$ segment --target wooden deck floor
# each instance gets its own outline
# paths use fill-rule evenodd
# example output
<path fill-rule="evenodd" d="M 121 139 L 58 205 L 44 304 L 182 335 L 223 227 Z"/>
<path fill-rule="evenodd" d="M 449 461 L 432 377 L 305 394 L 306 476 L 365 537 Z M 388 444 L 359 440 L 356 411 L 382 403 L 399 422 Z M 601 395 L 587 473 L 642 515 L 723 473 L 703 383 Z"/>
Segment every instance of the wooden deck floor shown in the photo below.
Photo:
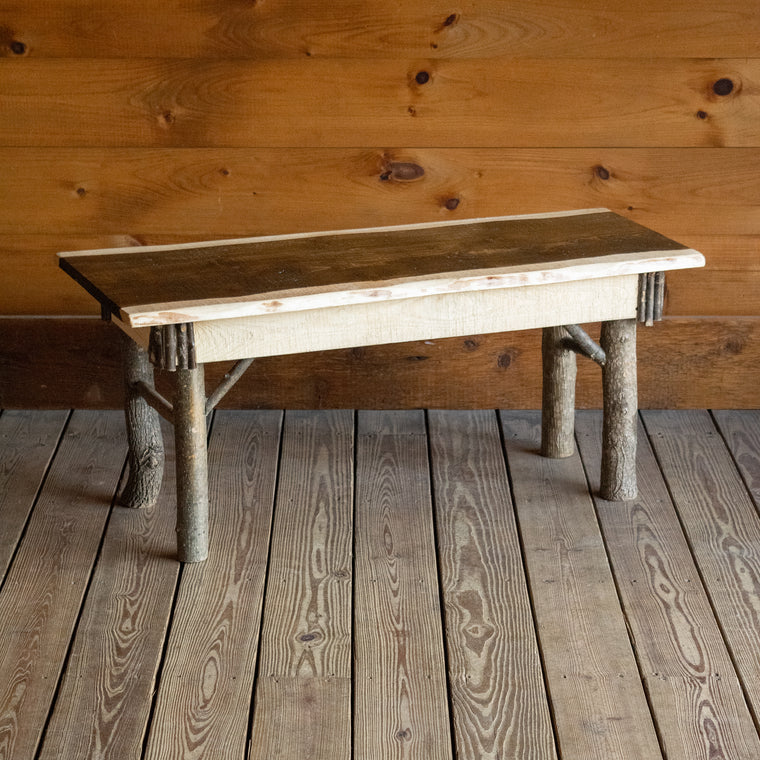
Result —
<path fill-rule="evenodd" d="M 595 499 L 600 447 L 600 414 L 578 414 L 578 456 L 550 461 L 538 456 L 539 416 L 524 412 L 217 412 L 210 444 L 212 498 L 211 558 L 204 564 L 181 566 L 174 561 L 173 478 L 166 478 L 159 507 L 134 512 L 113 505 L 127 455 L 122 417 L 118 412 L 5 412 L 0 423 L 0 759 L 159 758 L 362 760 L 403 759 L 758 760 L 760 694 L 760 412 L 643 412 L 640 431 L 640 500 L 624 506 Z"/>

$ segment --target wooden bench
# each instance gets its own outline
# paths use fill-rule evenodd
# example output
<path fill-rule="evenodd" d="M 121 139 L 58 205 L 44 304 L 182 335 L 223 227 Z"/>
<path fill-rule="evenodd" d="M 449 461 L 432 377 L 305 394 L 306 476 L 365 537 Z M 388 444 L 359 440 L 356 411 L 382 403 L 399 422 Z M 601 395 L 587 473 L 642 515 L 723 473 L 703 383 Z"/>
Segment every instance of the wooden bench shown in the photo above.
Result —
<path fill-rule="evenodd" d="M 60 266 L 99 300 L 104 318 L 111 318 L 125 334 L 126 411 L 130 475 L 121 500 L 126 506 L 143 507 L 155 503 L 163 475 L 163 447 L 157 411 L 174 423 L 176 443 L 179 559 L 190 563 L 207 557 L 208 493 L 205 418 L 255 357 L 544 327 L 542 454 L 553 457 L 571 456 L 574 448 L 575 353 L 584 354 L 602 365 L 604 418 L 601 494 L 608 500 L 628 500 L 636 496 L 636 320 L 650 324 L 662 316 L 665 270 L 704 265 L 704 256 L 604 208 L 556 213 L 305 234 L 284 235 L 192 244 L 60 253 Z M 221 385 L 207 399 L 204 386 L 204 362 L 238 360 Z M 153 366 L 175 373 L 172 402 L 160 396 L 153 385 Z M 599 346 L 583 331 L 580 323 L 603 322 Z"/>

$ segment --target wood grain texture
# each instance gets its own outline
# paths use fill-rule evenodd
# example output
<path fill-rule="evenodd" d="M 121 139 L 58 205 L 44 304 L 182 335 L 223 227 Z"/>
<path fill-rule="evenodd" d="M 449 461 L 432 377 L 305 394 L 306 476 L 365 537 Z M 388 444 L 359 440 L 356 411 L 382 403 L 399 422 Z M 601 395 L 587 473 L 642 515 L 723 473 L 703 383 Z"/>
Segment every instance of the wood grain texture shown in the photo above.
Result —
<path fill-rule="evenodd" d="M 29 516 L 34 506 L 40 486 L 43 482 L 68 416 L 65 411 L 4 411 L 0 417 L 0 523 L 2 527 L 0 534 L 0 580 L 4 577 Z"/>
<path fill-rule="evenodd" d="M 251 758 L 331 758 L 347 760 L 351 757 L 352 577 L 354 413 L 350 410 L 325 412 L 286 412 L 265 608 L 262 627 L 259 672 L 254 698 L 251 750 Z"/>
<path fill-rule="evenodd" d="M 29 614 L 36 622 L 44 619 L 45 611 L 35 616 L 32 607 L 41 608 L 40 604 L 25 591 L 33 586 L 51 588 L 59 581 L 62 585 L 58 597 L 50 596 L 46 609 L 62 613 L 57 600 L 68 606 L 69 582 L 81 583 L 88 596 L 77 626 L 67 626 L 55 632 L 55 647 L 45 647 L 51 657 L 36 660 L 45 666 L 27 670 L 26 697 L 36 690 L 48 690 L 49 695 L 58 692 L 49 724 L 49 710 L 27 711 L 21 716 L 25 736 L 48 732 L 48 738 L 39 752 L 34 742 L 22 745 L 19 740 L 11 757 L 23 759 L 78 756 L 95 757 L 96 753 L 69 749 L 86 740 L 97 718 L 90 712 L 92 692 L 101 693 L 98 679 L 90 680 L 85 661 L 97 666 L 101 674 L 108 673 L 114 702 L 104 702 L 103 707 L 113 706 L 110 724 L 103 726 L 101 737 L 109 738 L 111 748 L 123 745 L 125 758 L 141 751 L 142 743 L 130 735 L 132 719 L 150 712 L 151 690 L 141 691 L 155 666 L 155 654 L 143 649 L 144 657 L 136 656 L 141 647 L 140 639 L 148 636 L 146 626 L 154 628 L 158 639 L 166 618 L 158 611 L 154 618 L 141 603 L 142 597 L 161 596 L 162 600 L 158 606 L 171 605 L 171 591 L 154 589 L 148 564 L 175 569 L 171 544 L 172 512 L 123 512 L 117 508 L 112 512 L 90 582 L 86 582 L 90 569 L 72 568 L 58 581 L 55 564 L 40 565 L 47 559 L 43 548 L 49 545 L 59 566 L 72 565 L 72 555 L 81 550 L 64 544 L 61 532 L 75 530 L 70 520 L 84 510 L 85 529 L 89 532 L 93 513 L 81 497 L 84 491 L 105 509 L 102 493 L 115 491 L 115 481 L 124 459 L 124 452 L 118 456 L 109 488 L 99 479 L 100 459 L 108 454 L 103 439 L 92 440 L 92 426 L 76 423 L 83 416 L 76 412 L 72 421 L 81 435 L 75 439 L 65 439 L 58 450 L 36 509 L 42 508 L 47 499 L 50 522 L 55 521 L 55 528 L 42 536 L 33 517 L 23 542 L 35 535 L 40 539 L 28 547 L 23 543 L 15 562 L 23 562 L 23 573 L 14 564 L 11 571 L 22 584 L 21 616 L 9 617 L 6 593 L 8 585 L 0 593 L 0 660 L 7 650 L 32 649 L 46 637 L 37 638 L 24 615 Z M 726 665 L 726 649 L 714 635 L 719 625 L 700 585 L 702 578 L 697 576 L 694 561 L 690 567 L 680 520 L 673 512 L 661 475 L 653 468 L 652 455 L 647 449 L 645 436 L 639 451 L 648 458 L 640 460 L 641 498 L 623 511 L 616 506 L 598 503 L 598 512 L 609 558 L 615 571 L 618 590 L 629 624 L 615 639 L 607 639 L 592 653 L 595 659 L 628 644 L 628 634 L 634 640 L 639 657 L 640 677 L 649 693 L 661 740 L 662 755 L 670 760 L 751 760 L 759 754 L 752 744 L 754 728 L 747 721 L 748 710 L 742 695 L 737 698 L 736 682 L 732 681 L 731 664 Z M 492 424 L 483 427 L 466 421 L 495 420 L 492 412 L 429 413 L 432 438 L 427 439 L 432 452 L 439 539 L 449 534 L 441 530 L 449 517 L 456 528 L 453 545 L 463 548 L 458 574 L 450 576 L 453 583 L 468 584 L 471 589 L 480 578 L 479 588 L 483 589 L 483 604 L 479 609 L 472 598 L 460 599 L 464 613 L 457 633 L 471 646 L 466 650 L 471 656 L 469 673 L 476 674 L 475 664 L 483 664 L 485 673 L 490 653 L 499 648 L 507 657 L 518 656 L 530 642 L 502 633 L 503 643 L 498 641 L 486 624 L 502 615 L 517 623 L 520 595 L 524 599 L 530 591 L 519 576 L 519 553 L 515 556 L 515 536 L 509 537 L 510 514 L 504 507 L 505 490 L 503 464 L 498 438 L 493 442 Z M 529 472 L 526 478 L 531 488 L 537 487 L 558 497 L 534 502 L 535 519 L 543 525 L 555 524 L 552 515 L 564 518 L 571 528 L 562 535 L 576 540 L 560 547 L 568 563 L 577 568 L 591 546 L 598 552 L 600 530 L 587 522 L 577 522 L 571 505 L 587 495 L 590 487 L 577 466 L 574 476 L 564 477 L 569 473 Z M 741 441 L 735 447 L 730 436 L 725 438 L 734 449 L 734 462 L 739 461 L 751 490 L 755 491 L 757 484 L 749 471 L 759 471 L 756 441 L 758 416 L 755 412 L 738 429 Z M 241 435 L 226 435 L 218 453 L 220 460 L 228 460 L 235 466 L 254 473 L 256 449 L 241 450 Z M 236 591 L 238 578 L 229 574 L 229 563 L 220 561 L 213 577 L 206 577 L 203 582 L 214 587 L 218 599 L 240 598 Z M 506 683 L 508 700 L 512 699 L 518 714 L 533 712 L 521 699 L 525 689 L 518 686 L 518 676 L 527 671 L 506 666 L 497 675 Z M 609 583 L 596 584 L 594 572 L 578 574 L 578 586 L 592 600 L 593 620 L 603 627 L 607 624 L 604 607 L 595 604 L 599 588 L 607 588 Z M 597 731 L 606 728 L 588 720 L 576 691 L 568 688 L 566 708 L 579 730 Z M 592 488 L 599 477 L 591 471 L 599 459 L 599 428 L 587 442 L 582 432 L 584 423 L 582 415 L 578 428 L 581 433 L 580 448 L 588 463 Z M 256 646 L 257 626 L 255 632 L 245 645 L 230 632 L 229 646 L 217 649 L 223 661 L 219 672 L 230 673 L 225 665 L 243 656 L 241 650 L 248 652 L 248 645 Z M 692 535 L 713 535 L 717 522 L 711 510 L 705 508 L 698 516 L 683 521 Z M 714 489 L 703 480 L 694 486 L 717 510 L 725 504 L 734 509 L 734 502 L 721 485 Z M 309 702 L 309 685 L 302 679 L 289 682 L 282 678 L 279 685 L 284 700 Z M 441 560 L 441 572 L 446 577 L 446 565 L 453 553 L 452 546 L 443 540 L 436 541 L 433 531 L 425 531 L 430 553 L 437 552 Z M 461 457 L 449 459 L 445 474 L 446 488 L 438 487 L 438 466 L 435 462 L 447 447 L 460 453 Z M 693 433 L 688 430 L 679 447 L 682 452 L 701 452 L 700 461 L 710 459 L 710 447 L 695 445 Z M 533 414 L 532 433 L 525 456 L 538 461 L 538 418 Z M 734 544 L 726 541 L 724 563 L 740 569 L 742 557 Z M 290 604 L 273 604 L 266 609 L 273 616 L 282 615 L 285 628 L 292 621 Z M 251 681 L 228 712 L 246 711 L 250 705 Z M 560 742 L 559 749 L 567 757 L 586 759 L 593 756 L 583 744 L 576 753 Z M 481 726 L 503 724 L 508 712 L 482 714 Z M 447 702 L 443 700 L 444 741 L 449 741 L 449 733 L 459 726 L 454 715 L 450 725 L 445 716 Z M 238 481 L 222 477 L 218 489 L 233 489 L 242 494 L 246 489 Z M 241 568 L 240 581 L 244 577 L 254 584 L 264 573 L 249 567 Z M 82 646 L 87 641 L 99 641 L 102 654 L 110 650 L 115 660 L 101 659 L 96 648 L 88 649 Z M 239 751 L 213 753 L 213 757 L 242 759 L 247 754 L 243 744 Z M 724 590 L 708 569 L 701 575 L 714 584 L 713 597 L 717 598 Z M 86 449 L 90 454 L 92 467 L 70 465 Z M 540 593 L 551 596 L 559 584 L 542 584 L 535 574 L 531 574 L 530 584 L 549 586 Z M 426 480 L 425 466 L 420 469 L 404 460 L 401 465 L 407 476 L 412 470 Z M 57 743 L 65 728 L 59 715 L 68 712 L 73 716 L 62 744 Z M 308 713 L 292 724 L 293 733 L 306 731 Z M 419 516 L 418 505 L 409 503 L 405 513 L 414 524 Z M 538 745 L 532 744 L 510 753 L 510 757 L 528 756 Z M 388 562 L 385 544 L 380 540 L 373 545 L 384 564 Z M 553 630 L 538 628 L 537 634 L 546 651 L 546 640 L 551 638 Z M 417 560 L 421 553 L 411 550 L 396 561 L 397 566 L 408 559 Z M 123 625 L 113 630 L 114 610 L 123 610 Z M 350 696 L 347 689 L 335 689 L 335 705 Z M 421 442 L 409 442 L 409 436 L 401 435 L 405 448 L 425 448 Z M 754 694 L 752 684 L 756 682 L 756 674 L 746 673 L 747 693 Z M 368 480 L 365 489 L 376 493 L 383 484 L 377 480 Z M 734 609 L 728 599 L 729 617 L 743 618 L 743 609 Z M 713 437 L 707 442 L 718 441 L 722 458 L 728 455 L 717 433 L 713 430 Z M 232 514 L 220 523 L 231 523 L 230 533 L 241 524 Z M 174 645 L 185 646 L 187 639 L 167 641 L 169 658 Z M 133 680 L 141 683 L 131 699 L 125 698 Z M 251 605 L 240 617 L 251 618 L 257 615 L 256 605 Z M 436 427 L 436 417 L 450 423 L 450 428 L 442 431 Z M 746 661 L 755 666 L 758 651 L 755 645 Z M 242 412 L 242 426 L 248 429 L 253 416 Z M 503 562 L 507 554 L 518 564 L 511 575 L 510 565 Z M 408 594 L 409 607 L 416 607 L 420 595 Z M 122 429 L 121 413 L 112 416 L 118 429 Z M 398 535 L 405 536 L 407 527 L 402 518 Z M 317 717 L 311 725 L 327 726 L 327 721 Z M 235 552 L 235 542 L 231 540 L 225 545 L 229 552 Z M 536 545 L 525 539 L 525 549 L 532 552 Z M 477 537 L 477 548 L 466 540 L 468 535 Z M 479 495 L 480 512 L 474 510 L 474 497 Z M 372 717 L 381 709 L 374 704 L 368 714 Z M 367 469 L 370 479 L 382 467 Z M 451 680 L 451 696 L 457 693 L 457 683 Z M 109 637 L 103 630 L 103 623 L 116 635 Z M 309 568 L 299 567 L 298 572 L 311 576 Z M 567 642 L 562 638 L 557 647 L 564 651 Z M 48 500 L 50 486 L 58 496 Z M 288 544 L 285 548 L 297 555 L 297 548 Z M 59 667 L 65 679 L 57 685 Z M 72 704 L 72 697 L 83 700 L 83 705 Z M 339 450 L 346 446 L 344 441 L 335 441 Z M 182 756 L 168 751 L 161 757 Z M 632 730 L 630 736 L 634 742 L 639 734 Z M 122 571 L 126 574 L 114 585 L 116 578 Z M 410 636 L 401 643 L 419 641 Z M 388 458 L 389 469 L 399 472 Z M 314 556 L 308 555 L 302 561 L 310 563 Z M 164 687 L 171 680 L 164 672 Z M 449 656 L 449 663 L 455 667 L 455 657 Z M 478 678 L 471 678 L 469 684 L 471 689 Z M 182 657 L 189 662 L 186 646 Z M 742 735 L 748 740 L 745 746 L 740 743 Z M 444 433 L 436 443 L 436 431 Z M 77 683 L 75 691 L 69 688 L 75 679 Z M 550 550 L 541 556 L 556 556 Z M 256 755 L 253 742 L 249 754 Z M 71 531 L 65 538 L 69 541 L 74 535 Z M 618 754 L 608 754 L 608 758 L 619 758 Z M 488 756 L 485 751 L 472 757 Z M 134 628 L 129 628 L 128 621 L 136 623 Z M 453 498 L 446 502 L 444 492 Z M 423 576 L 412 574 L 412 581 Z M 8 683 L 3 673 L 3 688 Z M 528 534 L 522 524 L 523 538 Z M 407 491 L 401 498 L 414 495 Z M 83 478 L 88 479 L 89 485 L 83 485 Z M 396 552 L 403 548 L 396 542 Z M 198 617 L 205 611 L 198 607 Z M 227 418 L 228 412 L 216 416 Z M 88 415 L 93 420 L 101 415 Z M 495 466 L 502 461 L 501 471 Z M 490 576 L 484 568 L 492 568 Z M 286 476 L 284 467 L 279 476 Z M 492 640 L 495 648 L 488 650 Z M 379 639 L 375 632 L 373 643 Z M 367 753 L 373 760 L 376 754 Z"/>
<path fill-rule="evenodd" d="M 498 758 L 517 757 L 536 760 L 556 758 L 553 734 L 508 482 L 495 413 L 491 412 L 429 412 L 429 431 L 442 594 L 445 613 L 449 676 L 457 756 L 464 758 Z"/>
<path fill-rule="evenodd" d="M 638 280 L 636 274 L 604 278 L 481 290 L 445 292 L 416 298 L 393 298 L 319 309 L 280 312 L 197 322 L 194 328 L 197 361 L 209 362 L 405 342 L 416 340 L 432 341 L 451 337 L 528 329 L 551 324 L 563 324 L 627 318 L 635 314 Z M 144 337 L 149 328 L 140 328 L 139 332 Z M 155 318 L 145 311 L 146 322 Z M 176 319 L 176 314 L 170 311 L 167 318 Z"/>
<path fill-rule="evenodd" d="M 0 188 L 0 234 L 114 235 L 186 235 L 200 239 L 377 226 L 586 208 L 607 207 L 684 244 L 697 235 L 758 235 L 757 199 L 760 195 L 760 148 L 633 149 L 615 148 L 442 149 L 401 147 L 341 149 L 204 149 L 0 148 L 0 160 L 6 180 Z M 425 174 L 414 183 L 394 175 L 395 164 L 417 164 Z"/>
<path fill-rule="evenodd" d="M 535 1 L 467 0 L 454 5 L 433 0 L 334 0 L 170 0 L 156 5 L 145 0 L 61 0 L 40 4 L 8 0 L 0 10 L 0 160 L 4 181 L 0 189 L 0 314 L 94 314 L 82 293 L 51 267 L 50 248 L 18 249 L 12 236 L 47 235 L 65 240 L 101 236 L 145 240 L 173 236 L 198 239 L 476 217 L 605 205 L 701 251 L 698 236 L 723 240 L 707 256 L 714 269 L 669 279 L 666 310 L 669 315 L 754 316 L 760 314 L 757 244 L 747 250 L 747 265 L 723 267 L 739 239 L 760 236 L 756 211 L 760 188 L 760 59 L 756 53 L 760 27 L 755 0 L 645 0 Z"/>
<path fill-rule="evenodd" d="M 175 607 L 168 652 L 163 665 L 146 752 L 146 758 L 242 757 L 246 751 L 250 701 L 254 678 L 274 492 L 281 417 L 281 412 L 259 412 L 243 415 L 217 413 L 209 447 L 210 492 L 216 496 L 210 511 L 210 546 L 215 547 L 206 562 L 184 566 Z"/>
<path fill-rule="evenodd" d="M 117 317 L 133 327 L 240 316 L 278 313 L 497 288 L 527 286 L 704 265 L 702 255 L 625 217 L 603 209 L 586 209 L 558 213 L 376 228 L 199 243 L 195 246 L 113 249 L 60 253 L 59 265 Z"/>
<path fill-rule="evenodd" d="M 126 454 L 123 432 L 123 416 L 116 412 L 83 412 L 74 412 L 65 432 L 54 462 L 0 595 L 0 638 L 4 645 L 0 651 L 0 757 L 4 760 L 33 758 L 55 693 L 58 680 L 108 516 Z"/>
<path fill-rule="evenodd" d="M 626 630 L 626 626 L 578 454 L 561 460 L 539 457 L 540 420 L 537 412 L 502 412 L 501 418 L 527 572 L 559 747 L 565 757 L 661 760 L 660 749 Z"/>
<path fill-rule="evenodd" d="M 676 507 L 733 660 L 745 687 L 745 696 L 755 716 L 760 715 L 760 696 L 756 688 L 760 674 L 760 666 L 756 656 L 760 642 L 760 520 L 731 456 L 708 413 L 704 411 L 682 412 L 643 412 L 644 422 Z"/>
<path fill-rule="evenodd" d="M 607 59 L 602 67 L 596 58 L 554 59 L 351 59 L 274 59 L 263 61 L 135 59 L 101 60 L 31 59 L 1 67 L 4 95 L 0 108 L 0 146 L 198 147 L 336 147 L 388 145 L 498 147 L 635 147 L 760 146 L 759 60 L 753 59 Z M 719 80 L 731 80 L 733 89 L 724 96 L 712 89 Z M 109 128 L 92 129 L 106 119 Z"/>
<path fill-rule="evenodd" d="M 580 412 L 577 417 L 578 444 L 615 576 L 626 619 L 661 741 L 670 760 L 752 759 L 760 755 L 760 744 L 735 671 L 663 479 L 643 428 L 639 422 L 638 478 L 639 495 L 636 501 L 622 507 L 598 497 L 602 443 L 600 412 Z"/>
<path fill-rule="evenodd" d="M 664 7 L 655 0 L 644 0 L 633 7 L 619 0 L 570 4 L 547 0 L 512 7 L 496 0 L 483 0 L 454 7 L 435 0 L 420 0 L 400 6 L 390 0 L 367 4 L 359 0 L 341 0 L 327 5 L 310 0 L 291 0 L 284 4 L 168 0 L 159 6 L 144 0 L 110 2 L 107 7 L 95 0 L 60 0 L 52 10 L 18 0 L 4 2 L 0 55 L 44 57 L 210 57 L 271 58 L 412 56 L 425 58 L 502 56 L 506 51 L 515 56 L 577 57 L 579 49 L 602 58 L 625 54 L 632 57 L 754 55 L 760 28 L 752 1 L 679 0 Z"/>
<path fill-rule="evenodd" d="M 0 255 L 4 275 L 0 283 L 0 314 L 30 315 L 35 314 L 79 315 L 97 313 L 97 306 L 86 292 L 60 270 L 56 256 L 56 252 L 145 245 L 179 245 L 193 242 L 198 236 L 178 235 L 106 235 L 87 237 L 45 234 L 33 235 L 0 235 Z M 667 276 L 666 315 L 742 316 L 760 313 L 760 235 L 734 235 L 729 232 L 721 235 L 695 235 L 681 231 L 679 238 L 704 254 L 708 262 L 705 269 L 674 272 Z"/>
<path fill-rule="evenodd" d="M 358 760 L 389 758 L 448 760 L 453 756 L 450 739 L 441 614 L 436 564 L 426 436 L 423 412 L 360 412 L 357 423 L 355 537 L 354 757 Z"/>
<path fill-rule="evenodd" d="M 540 404 L 540 331 L 524 331 L 351 349 L 258 359 L 221 403 L 226 408 L 454 408 L 538 408 Z M 120 338 L 118 329 L 94 319 L 7 319 L 0 320 L 0 365 L 0 408 L 119 408 L 123 406 L 118 345 Z M 756 374 L 760 356 L 760 323 L 755 319 L 669 319 L 638 334 L 639 408 L 759 407 L 760 403 Z M 598 366 L 586 361 L 579 363 L 576 401 L 579 408 L 601 408 L 601 381 Z M 212 389 L 230 367 L 226 363 L 207 365 L 207 388 Z M 159 385 L 165 395 L 171 390 L 160 376 Z M 589 332 L 598 338 L 598 326 L 589 326 Z"/>
<path fill-rule="evenodd" d="M 167 632 L 179 567 L 176 561 L 174 459 L 173 437 L 168 423 L 162 423 L 166 446 L 166 475 L 158 503 L 151 509 L 116 508 L 110 519 L 65 673 L 45 736 L 39 760 L 90 758 L 139 760 Z"/>
<path fill-rule="evenodd" d="M 718 428 L 726 443 L 752 499 L 756 506 L 760 505 L 760 458 L 758 454 L 760 450 L 760 413 L 756 410 L 713 410 L 712 415 Z"/>

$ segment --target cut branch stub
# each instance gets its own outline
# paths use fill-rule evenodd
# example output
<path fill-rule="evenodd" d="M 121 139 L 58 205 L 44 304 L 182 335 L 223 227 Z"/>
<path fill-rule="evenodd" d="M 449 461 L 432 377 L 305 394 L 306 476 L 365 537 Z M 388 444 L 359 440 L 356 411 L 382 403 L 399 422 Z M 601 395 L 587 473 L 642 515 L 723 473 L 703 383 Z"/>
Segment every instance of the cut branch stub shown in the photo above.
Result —
<path fill-rule="evenodd" d="M 151 328 L 149 343 L 149 351 L 150 361 L 158 368 L 172 372 L 178 369 L 194 369 L 197 365 L 196 359 L 193 323 L 181 323 L 177 324 L 155 326 Z"/>
<path fill-rule="evenodd" d="M 665 272 L 650 272 L 639 274 L 638 306 L 637 315 L 638 321 L 650 327 L 655 321 L 661 321 L 663 316 L 665 289 Z"/>

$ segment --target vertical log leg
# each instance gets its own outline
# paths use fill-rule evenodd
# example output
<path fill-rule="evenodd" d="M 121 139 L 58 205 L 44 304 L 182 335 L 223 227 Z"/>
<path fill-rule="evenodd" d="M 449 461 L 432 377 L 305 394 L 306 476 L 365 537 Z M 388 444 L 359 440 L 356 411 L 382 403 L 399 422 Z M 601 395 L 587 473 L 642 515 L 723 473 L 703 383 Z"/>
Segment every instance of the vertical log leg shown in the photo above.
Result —
<path fill-rule="evenodd" d="M 572 456 L 574 452 L 574 432 L 576 357 L 573 351 L 564 347 L 561 343 L 566 336 L 564 327 L 544 327 L 542 341 L 543 375 L 541 452 L 544 457 L 561 458 Z"/>
<path fill-rule="evenodd" d="M 600 341 L 608 359 L 603 369 L 603 443 L 600 494 L 605 500 L 622 501 L 637 498 L 636 466 L 637 430 L 636 319 L 603 322 Z"/>
<path fill-rule="evenodd" d="M 198 562 L 206 559 L 208 552 L 208 490 L 204 371 L 203 365 L 199 364 L 195 369 L 176 369 L 175 391 L 173 400 L 177 475 L 177 517 L 178 559 L 183 562 Z"/>
<path fill-rule="evenodd" d="M 164 465 L 164 448 L 158 413 L 135 390 L 135 385 L 140 382 L 153 385 L 153 368 L 149 360 L 147 352 L 125 334 L 123 340 L 123 357 L 125 388 L 125 411 L 128 445 L 129 449 L 128 456 L 129 473 L 127 483 L 119 499 L 120 504 L 132 508 L 152 507 L 158 498 L 162 481 Z"/>

